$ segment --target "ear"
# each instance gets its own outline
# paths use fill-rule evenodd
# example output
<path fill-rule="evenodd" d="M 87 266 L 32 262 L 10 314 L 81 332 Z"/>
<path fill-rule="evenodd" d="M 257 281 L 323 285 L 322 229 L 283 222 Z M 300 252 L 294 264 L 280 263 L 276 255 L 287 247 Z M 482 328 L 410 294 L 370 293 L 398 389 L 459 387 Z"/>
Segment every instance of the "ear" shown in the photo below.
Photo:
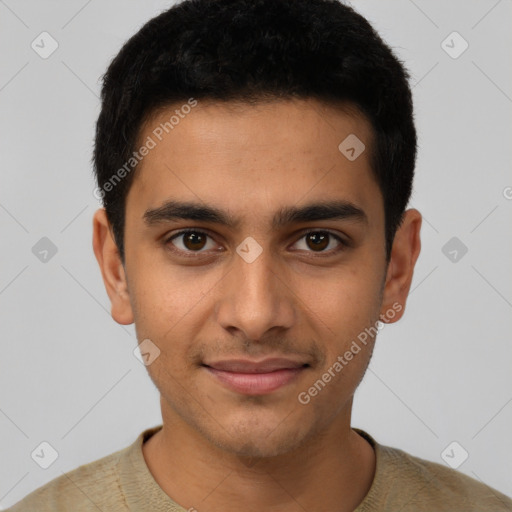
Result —
<path fill-rule="evenodd" d="M 420 232 L 422 221 L 421 213 L 415 209 L 409 209 L 404 214 L 403 222 L 398 229 L 394 239 L 383 292 L 383 298 L 380 313 L 380 320 L 385 323 L 394 323 L 402 317 L 405 310 L 406 301 L 412 281 L 414 268 L 421 249 Z"/>
<path fill-rule="evenodd" d="M 106 290 L 111 302 L 111 314 L 114 320 L 120 324 L 127 325 L 133 323 L 133 315 L 125 272 L 116 243 L 113 236 L 110 224 L 107 218 L 105 209 L 101 208 L 95 212 L 93 219 L 93 247 L 95 255 L 99 265 Z"/>

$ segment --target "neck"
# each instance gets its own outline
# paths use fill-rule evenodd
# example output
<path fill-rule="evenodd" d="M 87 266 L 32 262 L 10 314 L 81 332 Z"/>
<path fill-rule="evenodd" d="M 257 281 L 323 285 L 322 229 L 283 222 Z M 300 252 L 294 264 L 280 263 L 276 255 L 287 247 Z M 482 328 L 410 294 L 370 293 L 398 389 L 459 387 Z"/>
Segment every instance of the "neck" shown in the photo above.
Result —
<path fill-rule="evenodd" d="M 371 486 L 375 471 L 375 454 L 371 444 L 350 428 L 351 403 L 347 414 L 342 414 L 324 431 L 315 435 L 291 452 L 268 458 L 251 458 L 229 453 L 212 444 L 200 434 L 178 418 L 169 413 L 164 415 L 163 428 L 143 444 L 143 454 L 149 469 L 155 479 L 164 492 L 185 509 L 201 511 L 278 510 L 282 512 L 312 510 L 352 511 L 361 503 Z"/>

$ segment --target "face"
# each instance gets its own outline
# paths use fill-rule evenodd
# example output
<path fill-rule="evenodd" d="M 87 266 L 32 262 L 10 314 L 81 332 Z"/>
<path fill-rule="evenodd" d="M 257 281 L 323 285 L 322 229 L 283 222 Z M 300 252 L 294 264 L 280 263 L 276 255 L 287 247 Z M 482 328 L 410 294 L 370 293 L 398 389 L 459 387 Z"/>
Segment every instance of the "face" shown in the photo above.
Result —
<path fill-rule="evenodd" d="M 112 314 L 119 323 L 135 323 L 139 343 L 147 339 L 156 358 L 146 367 L 161 396 L 163 421 L 181 424 L 215 446 L 239 455 L 268 456 L 291 451 L 339 421 L 349 422 L 352 397 L 368 365 L 374 341 L 368 334 L 365 343 L 356 340 L 398 301 L 404 303 L 408 276 L 398 273 L 398 263 L 391 272 L 385 261 L 384 212 L 382 195 L 371 173 L 369 158 L 371 130 L 365 119 L 309 99 L 268 103 L 257 106 L 200 102 L 158 141 L 154 129 L 169 120 L 175 108 L 160 112 L 144 125 L 140 140 L 154 139 L 156 144 L 142 160 L 126 200 L 125 267 L 117 260 L 104 258 L 102 268 L 112 302 Z M 357 158 L 337 147 L 352 133 L 367 147 Z M 96 235 L 95 250 L 106 254 L 111 237 Z M 392 281 L 401 274 L 401 287 Z M 352 348 L 352 358 L 344 357 Z"/>

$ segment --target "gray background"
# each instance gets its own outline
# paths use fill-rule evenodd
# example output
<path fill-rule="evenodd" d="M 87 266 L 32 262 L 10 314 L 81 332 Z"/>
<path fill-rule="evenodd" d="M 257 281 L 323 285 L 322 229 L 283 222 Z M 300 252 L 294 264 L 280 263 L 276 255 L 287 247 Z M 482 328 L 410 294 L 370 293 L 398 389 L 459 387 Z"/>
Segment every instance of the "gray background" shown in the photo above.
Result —
<path fill-rule="evenodd" d="M 90 162 L 94 124 L 99 111 L 99 78 L 124 41 L 149 19 L 171 4 L 167 1 L 58 1 L 0 0 L 0 86 L 1 162 L 0 223 L 2 244 L 0 270 L 0 462 L 0 505 L 8 507 L 35 488 L 73 468 L 128 446 L 143 429 L 161 423 L 158 395 L 143 366 L 133 355 L 136 342 L 133 326 L 120 326 L 110 318 L 110 306 L 91 247 L 92 215 L 99 204 L 92 194 L 94 187 Z M 352 425 L 366 430 L 382 443 L 396 446 L 418 456 L 444 464 L 441 453 L 449 453 L 453 461 L 461 458 L 461 448 L 445 450 L 454 440 L 470 455 L 457 469 L 512 496 L 512 345 L 510 341 L 512 297 L 512 206 L 511 143 L 512 139 L 511 0 L 453 1 L 358 1 L 351 4 L 370 20 L 411 71 L 420 149 L 412 204 L 424 214 L 423 245 L 404 319 L 382 330 L 367 374 L 356 395 Z M 40 468 L 30 454 L 45 440 L 58 451 L 58 459 L 47 469 Z M 30 46 L 46 30 L 60 45 L 48 59 L 41 58 Z M 45 236 L 57 247 L 57 254 L 47 253 L 45 262 L 38 241 Z M 464 43 L 451 32 L 457 31 L 470 46 L 454 59 Z"/>

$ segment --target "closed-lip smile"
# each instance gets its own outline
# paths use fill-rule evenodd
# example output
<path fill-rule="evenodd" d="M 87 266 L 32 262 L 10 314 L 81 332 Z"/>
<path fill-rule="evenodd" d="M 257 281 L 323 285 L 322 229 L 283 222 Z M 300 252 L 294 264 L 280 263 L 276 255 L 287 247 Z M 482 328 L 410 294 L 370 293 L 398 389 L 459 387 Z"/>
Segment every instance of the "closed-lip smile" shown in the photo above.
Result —
<path fill-rule="evenodd" d="M 213 375 L 220 383 L 232 390 L 242 394 L 253 395 L 260 395 L 270 393 L 284 386 L 292 381 L 304 370 L 310 365 L 306 362 L 293 359 L 278 357 L 256 361 L 248 359 L 228 359 L 208 362 L 203 365 L 209 373 Z"/>

